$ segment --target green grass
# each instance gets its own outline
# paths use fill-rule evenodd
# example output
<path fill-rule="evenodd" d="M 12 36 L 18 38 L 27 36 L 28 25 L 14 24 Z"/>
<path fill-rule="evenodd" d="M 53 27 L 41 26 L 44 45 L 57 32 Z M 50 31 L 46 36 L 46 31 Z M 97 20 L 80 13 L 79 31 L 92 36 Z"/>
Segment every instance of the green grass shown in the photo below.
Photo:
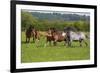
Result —
<path fill-rule="evenodd" d="M 41 62 L 56 61 L 64 61 L 79 60 L 85 60 L 90 59 L 90 53 L 89 40 L 87 40 L 88 44 L 87 48 L 84 43 L 82 47 L 79 46 L 79 42 L 73 42 L 73 47 L 64 46 L 64 44 L 63 46 L 64 42 L 60 42 L 56 44 L 58 45 L 56 46 L 51 45 L 50 47 L 49 43 L 45 48 L 44 45 L 46 42 L 45 43 L 45 38 L 43 37 L 41 37 L 40 42 L 36 43 L 38 42 L 34 43 L 33 44 L 32 39 L 31 37 L 31 42 L 28 44 L 25 43 L 25 34 L 26 33 L 22 32 L 22 38 L 21 43 L 22 41 L 21 48 L 21 62 L 24 63 L 37 62 Z"/>

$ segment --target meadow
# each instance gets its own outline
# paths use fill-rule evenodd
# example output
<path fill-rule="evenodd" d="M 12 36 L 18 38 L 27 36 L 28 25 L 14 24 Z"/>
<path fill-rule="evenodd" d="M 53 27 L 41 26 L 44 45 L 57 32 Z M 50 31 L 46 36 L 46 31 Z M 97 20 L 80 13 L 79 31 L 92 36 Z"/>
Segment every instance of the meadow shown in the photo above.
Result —
<path fill-rule="evenodd" d="M 51 45 L 48 44 L 45 48 L 44 45 L 46 42 L 46 38 L 42 36 L 40 39 L 40 41 L 38 42 L 33 43 L 32 39 L 31 37 L 31 42 L 28 44 L 25 43 L 25 32 L 22 32 L 21 35 L 21 62 L 24 63 L 39 62 L 47 62 L 51 61 L 49 62 L 54 61 L 69 61 L 74 60 L 72 61 L 79 60 L 86 60 L 90 59 L 90 44 L 89 40 L 87 40 L 88 44 L 88 46 L 84 46 L 86 45 L 84 43 L 82 47 L 79 46 L 79 42 L 74 42 L 72 43 L 72 47 L 64 46 L 64 42 L 59 42 L 58 41 L 57 46 L 53 46 L 53 44 Z"/>

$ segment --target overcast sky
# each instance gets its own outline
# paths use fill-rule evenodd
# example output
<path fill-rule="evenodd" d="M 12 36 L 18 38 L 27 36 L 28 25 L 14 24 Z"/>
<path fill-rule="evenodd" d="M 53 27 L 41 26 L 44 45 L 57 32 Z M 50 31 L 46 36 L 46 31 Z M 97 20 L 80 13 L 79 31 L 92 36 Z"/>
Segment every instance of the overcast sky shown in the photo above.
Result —
<path fill-rule="evenodd" d="M 22 11 L 29 12 L 33 12 L 46 13 L 54 13 L 67 14 L 73 14 L 84 15 L 89 16 L 91 14 L 87 12 L 75 12 L 63 11 L 54 11 L 42 10 L 24 10 L 26 9 L 22 10 Z"/>

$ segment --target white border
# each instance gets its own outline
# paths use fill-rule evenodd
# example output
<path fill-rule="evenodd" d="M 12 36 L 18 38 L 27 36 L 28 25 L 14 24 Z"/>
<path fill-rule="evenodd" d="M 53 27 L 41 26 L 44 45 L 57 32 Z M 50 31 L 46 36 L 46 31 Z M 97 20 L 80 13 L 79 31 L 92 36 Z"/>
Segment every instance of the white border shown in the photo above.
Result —
<path fill-rule="evenodd" d="M 16 5 L 16 68 L 19 69 L 28 68 L 32 68 L 47 67 L 62 66 L 66 66 L 79 65 L 94 64 L 94 32 L 93 34 L 94 30 L 94 10 L 92 9 L 76 8 L 64 7 L 58 7 L 46 6 L 42 6 L 28 5 Z M 20 43 L 21 39 L 21 36 L 20 38 L 21 34 L 21 9 L 25 9 L 38 10 L 45 10 L 60 11 L 58 10 L 63 11 L 79 12 L 77 11 L 81 12 L 89 12 L 90 14 L 90 60 L 86 60 L 76 61 L 67 61 L 53 62 L 47 62 L 33 63 L 21 63 L 21 41 Z"/>

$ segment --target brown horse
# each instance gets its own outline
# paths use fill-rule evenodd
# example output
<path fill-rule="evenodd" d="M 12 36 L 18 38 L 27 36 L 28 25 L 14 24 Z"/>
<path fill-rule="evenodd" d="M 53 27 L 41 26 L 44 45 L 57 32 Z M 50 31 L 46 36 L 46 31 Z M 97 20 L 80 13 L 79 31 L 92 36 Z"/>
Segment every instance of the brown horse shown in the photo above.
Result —
<path fill-rule="evenodd" d="M 51 43 L 54 39 L 52 35 L 52 31 L 50 27 L 49 29 L 46 33 L 46 43 L 50 42 L 49 43 L 51 46 Z M 45 45 L 46 47 L 46 44 Z"/>
<path fill-rule="evenodd" d="M 57 42 L 60 42 L 65 41 L 66 43 L 66 38 L 65 40 L 66 34 L 64 32 L 60 31 L 57 31 L 54 27 L 52 31 L 53 41 L 53 42 L 55 46 Z"/>
<path fill-rule="evenodd" d="M 53 44 L 56 45 L 58 41 L 59 42 L 65 41 L 66 42 L 65 36 L 66 37 L 65 33 L 61 31 L 58 31 L 54 28 L 50 28 L 47 33 L 46 37 L 47 39 L 47 43 L 48 41 L 51 45 L 52 40 L 53 42 Z"/>
<path fill-rule="evenodd" d="M 26 43 L 29 43 L 30 42 L 30 38 L 33 37 L 33 41 L 34 43 L 36 39 L 39 40 L 39 31 L 38 31 L 32 26 L 30 26 L 26 31 Z"/>

